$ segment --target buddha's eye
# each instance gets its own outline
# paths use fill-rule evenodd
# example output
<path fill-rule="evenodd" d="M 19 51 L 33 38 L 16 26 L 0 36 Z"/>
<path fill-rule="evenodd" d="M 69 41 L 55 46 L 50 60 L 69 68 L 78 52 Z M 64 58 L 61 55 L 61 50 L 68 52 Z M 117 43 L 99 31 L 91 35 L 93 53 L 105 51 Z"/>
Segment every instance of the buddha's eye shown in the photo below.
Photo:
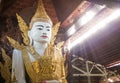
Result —
<path fill-rule="evenodd" d="M 38 30 L 44 30 L 42 28 L 38 28 Z"/>
<path fill-rule="evenodd" d="M 50 29 L 47 29 L 47 31 L 50 31 Z"/>

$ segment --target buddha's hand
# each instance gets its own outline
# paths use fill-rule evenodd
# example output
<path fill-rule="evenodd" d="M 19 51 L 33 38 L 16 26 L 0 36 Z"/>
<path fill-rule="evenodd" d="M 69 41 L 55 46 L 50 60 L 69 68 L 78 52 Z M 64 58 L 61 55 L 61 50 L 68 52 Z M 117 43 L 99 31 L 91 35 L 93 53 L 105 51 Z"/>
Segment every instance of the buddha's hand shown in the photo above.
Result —
<path fill-rule="evenodd" d="M 47 81 L 43 81 L 43 83 L 60 83 L 59 80 L 45 80 Z"/>

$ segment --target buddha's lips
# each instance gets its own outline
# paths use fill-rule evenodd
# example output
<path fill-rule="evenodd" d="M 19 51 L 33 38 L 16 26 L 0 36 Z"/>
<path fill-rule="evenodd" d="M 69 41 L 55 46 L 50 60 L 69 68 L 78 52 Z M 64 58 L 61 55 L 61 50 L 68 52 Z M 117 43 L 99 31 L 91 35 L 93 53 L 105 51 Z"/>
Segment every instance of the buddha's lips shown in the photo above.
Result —
<path fill-rule="evenodd" d="M 48 36 L 40 36 L 43 38 L 48 38 Z"/>

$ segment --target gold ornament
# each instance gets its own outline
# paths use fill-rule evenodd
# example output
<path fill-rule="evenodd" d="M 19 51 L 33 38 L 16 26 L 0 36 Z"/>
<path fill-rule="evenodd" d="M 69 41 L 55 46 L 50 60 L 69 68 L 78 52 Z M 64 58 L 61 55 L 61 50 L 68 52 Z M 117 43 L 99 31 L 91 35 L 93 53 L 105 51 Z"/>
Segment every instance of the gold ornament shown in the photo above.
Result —
<path fill-rule="evenodd" d="M 54 42 L 56 38 L 56 36 L 58 32 L 60 24 L 60 22 L 59 22 L 55 24 L 52 29 L 52 35 L 51 40 L 51 44 L 54 45 Z"/>
<path fill-rule="evenodd" d="M 12 60 L 11 59 L 6 53 L 4 49 L 2 47 L 1 52 L 2 50 L 2 56 L 4 61 L 5 61 L 3 65 L 0 61 L 0 71 L 1 75 L 5 80 L 6 82 L 4 83 L 10 83 L 11 78 L 10 71 L 10 70 L 12 66 L 11 63 L 12 65 Z"/>
<path fill-rule="evenodd" d="M 31 20 L 30 26 L 30 30 L 31 29 L 34 22 L 39 21 L 47 22 L 51 24 L 52 26 L 52 22 L 50 18 L 47 14 L 44 7 L 42 0 L 38 0 L 38 6 L 34 15 Z"/>
<path fill-rule="evenodd" d="M 11 43 L 12 47 L 16 48 L 17 49 L 21 50 L 25 47 L 24 46 L 23 44 L 18 44 L 20 43 L 15 40 L 7 36 L 8 41 Z"/>
<path fill-rule="evenodd" d="M 17 13 L 16 15 L 18 20 L 19 27 L 22 33 L 21 34 L 23 38 L 23 43 L 24 41 L 25 45 L 29 45 L 30 41 L 29 42 L 28 31 L 29 29 L 26 23 L 23 19 L 24 18 L 20 17 Z"/>

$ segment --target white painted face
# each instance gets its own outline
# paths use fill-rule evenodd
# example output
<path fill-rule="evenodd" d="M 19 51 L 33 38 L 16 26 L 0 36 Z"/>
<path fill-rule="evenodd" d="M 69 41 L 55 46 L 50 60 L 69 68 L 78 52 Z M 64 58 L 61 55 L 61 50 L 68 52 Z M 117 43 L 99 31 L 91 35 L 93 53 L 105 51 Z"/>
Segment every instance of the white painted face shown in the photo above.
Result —
<path fill-rule="evenodd" d="M 30 29 L 30 34 L 29 35 L 31 36 L 32 40 L 39 42 L 45 43 L 49 43 L 51 38 L 52 27 L 49 23 L 45 22 L 34 22 L 31 30 Z"/>

